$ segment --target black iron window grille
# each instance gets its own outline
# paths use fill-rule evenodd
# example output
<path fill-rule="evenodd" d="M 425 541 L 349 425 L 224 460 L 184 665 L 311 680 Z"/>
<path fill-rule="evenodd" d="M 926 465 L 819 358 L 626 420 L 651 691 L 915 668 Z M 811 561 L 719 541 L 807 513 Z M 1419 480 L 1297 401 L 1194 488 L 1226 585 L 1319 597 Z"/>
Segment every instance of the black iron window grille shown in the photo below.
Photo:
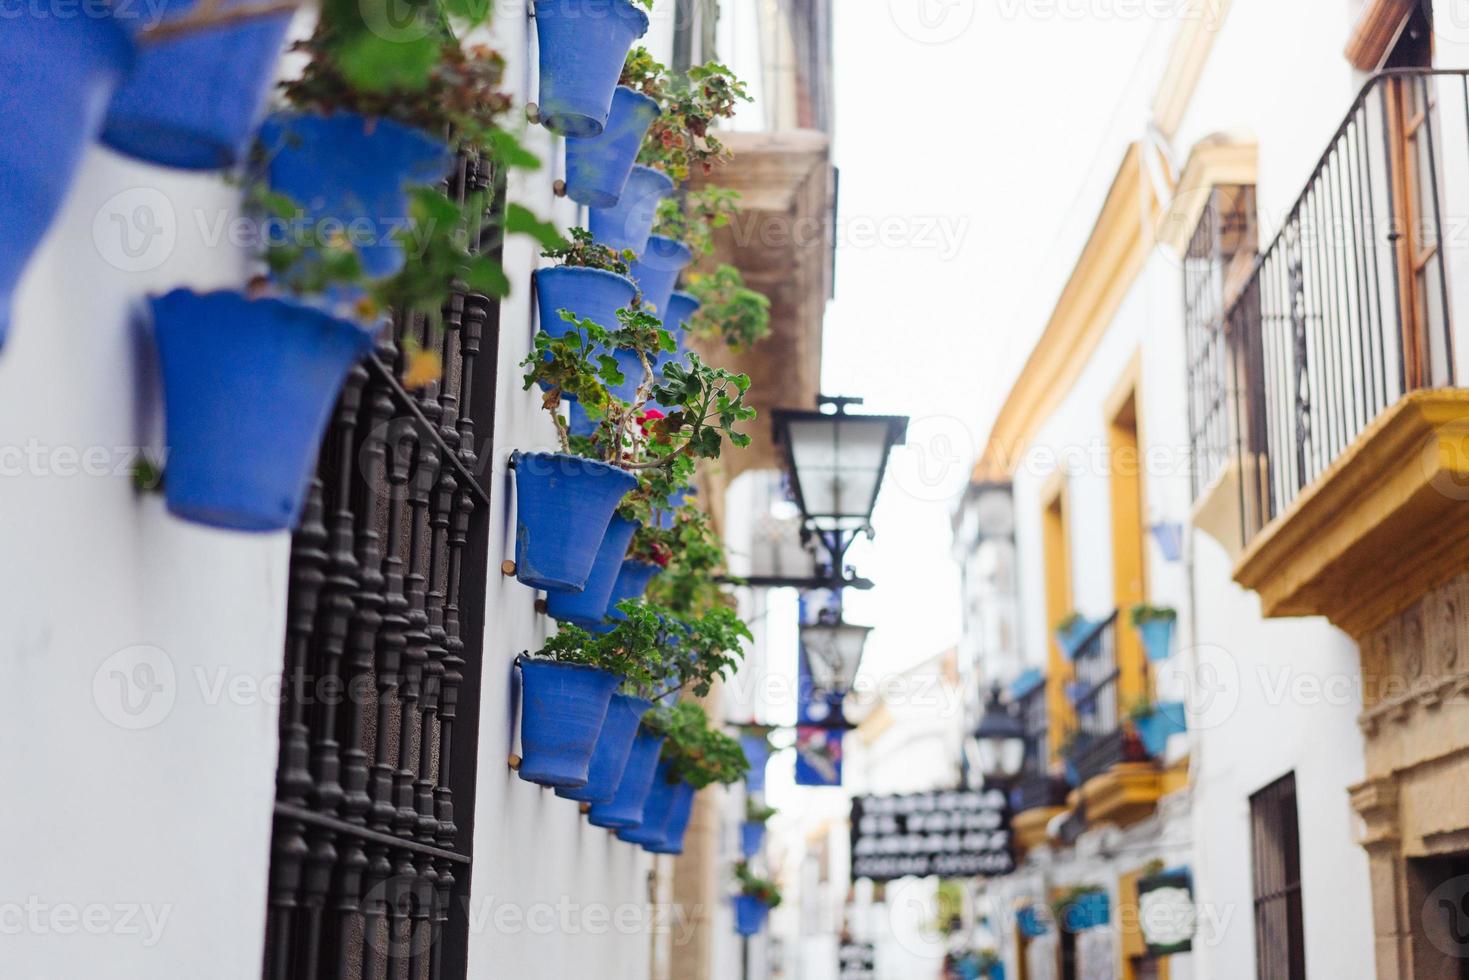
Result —
<path fill-rule="evenodd" d="M 1293 772 L 1250 796 L 1253 858 L 1253 894 L 1257 972 L 1258 980 L 1302 980 L 1306 977 L 1297 803 L 1295 779 Z"/>
<path fill-rule="evenodd" d="M 1230 455 L 1238 466 L 1241 531 L 1246 542 L 1290 506 L 1382 412 L 1409 391 L 1451 385 L 1454 378 L 1448 276 L 1444 251 L 1446 190 L 1462 195 L 1469 152 L 1469 72 L 1399 69 L 1380 73 L 1365 84 L 1274 239 L 1227 310 L 1216 357 L 1191 346 L 1191 385 L 1209 393 L 1225 389 L 1233 394 L 1229 424 L 1211 422 L 1207 409 L 1192 419 L 1196 454 L 1205 461 L 1218 455 L 1220 433 L 1234 441 Z"/>
<path fill-rule="evenodd" d="M 324 439 L 306 509 L 292 545 L 278 772 L 264 964 L 265 980 L 439 980 L 464 977 L 488 529 L 489 492 L 477 476 L 490 457 L 499 327 L 497 302 L 477 294 L 457 294 L 445 308 L 441 324 L 399 313 L 374 353 L 349 376 Z M 482 197 L 492 202 L 467 231 L 473 249 L 498 254 L 504 183 L 489 162 L 465 155 L 447 185 L 459 202 Z M 444 366 L 441 379 L 410 392 L 401 382 L 410 348 L 439 352 Z"/>
<path fill-rule="evenodd" d="M 1074 700 L 1077 729 L 1071 760 L 1083 781 L 1103 773 L 1122 760 L 1124 734 L 1120 723 L 1119 674 L 1116 652 L 1116 628 L 1119 614 L 1115 611 L 1098 623 L 1080 644 L 1074 662 L 1075 679 Z"/>
<path fill-rule="evenodd" d="M 1016 701 L 1016 710 L 1025 732 L 1025 748 L 1021 772 L 1015 784 L 1014 805 L 1017 812 L 1043 807 L 1059 805 L 1065 795 L 1064 783 L 1051 775 L 1050 763 L 1049 714 L 1047 707 L 1047 684 L 1039 683 Z"/>

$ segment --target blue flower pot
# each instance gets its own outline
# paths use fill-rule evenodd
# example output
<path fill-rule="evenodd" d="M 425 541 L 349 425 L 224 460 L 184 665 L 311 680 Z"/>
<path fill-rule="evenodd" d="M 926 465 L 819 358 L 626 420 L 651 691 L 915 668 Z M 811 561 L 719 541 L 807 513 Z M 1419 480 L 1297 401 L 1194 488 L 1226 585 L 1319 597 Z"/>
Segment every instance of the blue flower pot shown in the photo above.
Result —
<path fill-rule="evenodd" d="M 636 736 L 616 792 L 611 802 L 593 804 L 588 815 L 589 822 L 595 826 L 618 830 L 634 827 L 641 823 L 646 802 L 652 788 L 664 739 L 640 730 Z"/>
<path fill-rule="evenodd" d="M 580 802 L 603 803 L 612 801 L 616 794 L 628 762 L 642 717 L 652 706 L 650 701 L 622 694 L 613 694 L 590 764 L 587 783 L 581 788 L 557 788 L 556 794 Z"/>
<path fill-rule="evenodd" d="M 662 313 L 667 310 L 680 275 L 692 261 L 692 253 L 683 243 L 661 236 L 651 236 L 642 255 L 630 268 L 630 274 L 642 292 L 644 305 Z"/>
<path fill-rule="evenodd" d="M 1098 624 L 1083 617 L 1078 619 L 1066 629 L 1057 628 L 1055 635 L 1062 652 L 1067 660 L 1075 660 L 1085 642 L 1097 628 Z"/>
<path fill-rule="evenodd" d="M 684 506 L 691 493 L 691 488 L 682 488 L 670 494 L 667 499 L 665 507 L 659 509 L 654 512 L 656 526 L 664 530 L 669 530 L 674 526 L 680 509 Z"/>
<path fill-rule="evenodd" d="M 292 529 L 299 518 L 320 443 L 334 403 L 348 372 L 373 346 L 373 335 L 355 324 L 293 302 L 274 299 L 250 300 L 236 292 L 197 293 L 180 289 L 150 301 L 161 370 L 168 451 L 165 488 L 168 510 L 187 521 L 225 529 L 258 532 Z"/>
<path fill-rule="evenodd" d="M 733 899 L 736 932 L 740 935 L 747 936 L 758 934 L 763 930 L 769 914 L 769 908 L 755 896 L 739 895 Z"/>
<path fill-rule="evenodd" d="M 593 628 L 601 626 L 607 615 L 608 604 L 621 571 L 631 540 L 639 525 L 614 514 L 611 519 L 583 588 L 579 591 L 547 589 L 547 612 L 552 618 L 584 628 Z"/>
<path fill-rule="evenodd" d="M 568 406 L 569 411 L 568 420 L 568 428 L 571 435 L 582 437 L 589 437 L 595 432 L 597 423 L 592 419 L 581 405 L 578 400 L 573 397 L 563 395 L 563 400 Z"/>
<path fill-rule="evenodd" d="M 695 789 L 687 783 L 681 782 L 676 785 L 669 819 L 664 839 L 659 843 L 648 845 L 645 849 L 651 853 L 676 855 L 683 854 L 685 837 L 691 819 L 696 793 Z"/>
<path fill-rule="evenodd" d="M 539 105 L 541 122 L 550 130 L 569 137 L 587 138 L 601 135 L 610 115 L 614 93 L 632 43 L 645 34 L 650 23 L 647 14 L 628 0 L 535 0 L 534 9 L 539 45 L 540 86 Z"/>
<path fill-rule="evenodd" d="M 659 170 L 639 165 L 633 168 L 621 197 L 615 206 L 607 208 L 591 208 L 587 226 L 596 242 L 620 252 L 627 250 L 640 257 L 648 246 L 659 203 L 674 192 L 674 181 Z"/>
<path fill-rule="evenodd" d="M 75 10 L 72 16 L 5 16 L 0 52 L 0 75 L 4 88 L 0 98 L 0 238 L 0 347 L 4 344 L 10 321 L 13 293 L 28 262 L 62 206 L 83 153 L 100 128 L 106 107 L 116 87 L 134 65 L 135 49 L 129 30 L 108 16 L 85 16 Z"/>
<path fill-rule="evenodd" d="M 752 858 L 760 852 L 763 846 L 766 833 L 766 824 L 762 822 L 752 822 L 748 821 L 742 823 L 740 829 L 740 844 L 741 854 L 746 858 Z"/>
<path fill-rule="evenodd" d="M 638 482 L 631 473 L 598 461 L 568 455 L 544 453 L 514 455 L 517 491 L 516 542 L 516 577 L 531 588 L 569 590 L 584 589 L 619 502 Z"/>
<path fill-rule="evenodd" d="M 580 267 L 555 267 L 536 271 L 533 276 L 537 299 L 540 329 L 553 337 L 560 337 L 574 329 L 574 325 L 561 317 L 561 311 L 568 311 L 579 319 L 589 319 L 606 330 L 613 331 L 619 328 L 617 311 L 631 308 L 638 295 L 637 285 L 629 278 L 605 270 Z"/>
<path fill-rule="evenodd" d="M 291 15 L 287 13 L 251 20 L 161 42 L 141 45 L 135 71 L 113 97 L 100 135 L 103 143 L 120 153 L 153 164 L 187 170 L 214 170 L 233 166 L 246 156 L 255 129 L 261 120 L 269 93 L 276 80 L 275 65 L 283 50 Z M 189 12 L 197 5 L 191 0 L 166 3 L 165 23 Z"/>
<path fill-rule="evenodd" d="M 1137 626 L 1148 660 L 1155 662 L 1166 661 L 1170 656 L 1173 636 L 1176 624 L 1176 618 L 1148 619 Z"/>
<path fill-rule="evenodd" d="M 326 116 L 277 112 L 266 119 L 259 137 L 267 159 L 267 179 L 271 189 L 294 200 L 310 223 L 325 229 L 340 228 L 355 245 L 365 274 L 372 279 L 390 276 L 401 270 L 407 261 L 402 245 L 394 236 L 410 219 L 410 189 L 437 183 L 447 175 L 454 158 L 448 145 L 427 133 L 386 119 L 370 119 L 347 112 Z"/>
<path fill-rule="evenodd" d="M 584 666 L 523 658 L 520 662 L 522 676 L 521 763 L 518 773 L 521 779 L 546 786 L 575 788 L 586 786 L 595 745 L 609 710 L 610 699 L 622 680 L 611 672 Z"/>
<path fill-rule="evenodd" d="M 765 785 L 765 770 L 770 754 L 769 743 L 763 735 L 751 734 L 742 734 L 739 738 L 739 743 L 750 766 L 745 776 L 746 791 L 753 793 L 763 792 Z"/>
<path fill-rule="evenodd" d="M 1154 758 L 1161 758 L 1165 752 L 1168 740 L 1172 735 L 1182 733 L 1187 730 L 1184 704 L 1180 702 L 1162 702 L 1154 705 L 1151 713 L 1135 721 L 1134 725 L 1146 751 Z"/>
<path fill-rule="evenodd" d="M 667 764 L 660 761 L 644 805 L 641 820 L 637 825 L 618 831 L 618 838 L 627 843 L 637 844 L 646 848 L 659 845 L 665 840 L 673 813 L 677 784 L 669 781 Z"/>
<path fill-rule="evenodd" d="M 1073 761 L 1067 758 L 1064 762 L 1064 773 L 1067 784 L 1073 788 L 1079 787 L 1081 783 L 1081 778 L 1079 770 Z"/>
<path fill-rule="evenodd" d="M 663 568 L 655 564 L 631 560 L 622 561 L 620 572 L 612 589 L 606 609 L 607 618 L 616 622 L 624 621 L 627 617 L 617 608 L 618 604 L 626 600 L 643 598 L 650 583 L 662 572 Z"/>
<path fill-rule="evenodd" d="M 650 125 L 661 113 L 656 99 L 620 85 L 615 91 L 606 127 L 600 135 L 585 139 L 570 138 L 566 142 L 566 194 L 574 201 L 591 207 L 608 208 L 615 206 L 623 192 Z"/>
<path fill-rule="evenodd" d="M 676 352 L 661 352 L 654 364 L 655 375 L 661 380 L 665 369 L 670 363 L 686 361 L 689 350 L 688 340 L 685 325 L 702 304 L 691 294 L 683 292 L 674 292 L 669 299 L 663 312 L 663 328 L 675 337 L 677 345 Z M 654 402 L 650 406 L 667 413 L 666 407 Z"/>
<path fill-rule="evenodd" d="M 1104 892 L 1092 892 L 1077 897 L 1064 909 L 1062 919 L 1063 926 L 1070 932 L 1079 932 L 1108 925 L 1110 921 L 1110 908 L 1108 895 Z"/>

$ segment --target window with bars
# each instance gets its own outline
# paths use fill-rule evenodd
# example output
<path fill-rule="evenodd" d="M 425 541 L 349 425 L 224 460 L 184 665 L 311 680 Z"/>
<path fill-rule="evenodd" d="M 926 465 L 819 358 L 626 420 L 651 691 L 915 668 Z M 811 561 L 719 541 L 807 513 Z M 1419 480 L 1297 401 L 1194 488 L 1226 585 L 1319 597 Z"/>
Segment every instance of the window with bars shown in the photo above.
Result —
<path fill-rule="evenodd" d="M 1256 961 L 1258 980 L 1302 980 L 1306 977 L 1296 787 L 1293 772 L 1250 796 L 1252 833 Z"/>
<path fill-rule="evenodd" d="M 336 404 L 291 553 L 285 668 L 264 968 L 265 980 L 441 980 L 464 977 L 488 530 L 488 490 L 478 477 L 489 458 L 499 330 L 497 301 L 475 294 L 459 294 L 448 303 L 438 324 L 416 315 L 397 314 L 373 355 L 352 371 Z M 491 202 L 468 230 L 472 249 L 498 254 L 504 183 L 488 161 L 464 155 L 447 185 L 460 203 L 481 196 Z M 444 366 L 441 379 L 411 392 L 401 383 L 408 349 L 438 351 Z"/>
<path fill-rule="evenodd" d="M 1074 659 L 1077 739 L 1071 759 L 1083 781 L 1103 773 L 1122 760 L 1124 751 L 1119 692 L 1120 674 L 1117 657 L 1117 631 L 1118 613 L 1114 610 L 1106 619 L 1098 623 L 1080 645 Z"/>

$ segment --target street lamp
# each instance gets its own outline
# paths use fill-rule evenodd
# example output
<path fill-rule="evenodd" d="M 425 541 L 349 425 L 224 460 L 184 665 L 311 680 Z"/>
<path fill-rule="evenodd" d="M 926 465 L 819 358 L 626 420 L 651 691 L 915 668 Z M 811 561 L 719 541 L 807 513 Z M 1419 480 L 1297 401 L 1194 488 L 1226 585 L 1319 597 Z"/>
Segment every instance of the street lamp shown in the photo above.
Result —
<path fill-rule="evenodd" d="M 828 572 L 834 586 L 845 585 L 844 555 L 859 533 L 871 534 L 871 519 L 891 449 L 905 438 L 908 418 L 899 416 L 848 415 L 847 406 L 862 403 L 860 398 L 820 397 L 817 404 L 833 411 L 776 410 L 773 419 L 774 440 L 785 449 L 787 470 L 803 517 L 803 535 L 818 537 L 830 556 Z"/>
<path fill-rule="evenodd" d="M 814 687 L 820 691 L 836 695 L 845 695 L 853 689 L 871 627 L 848 624 L 828 615 L 821 622 L 800 626 L 800 639 Z"/>
<path fill-rule="evenodd" d="M 1023 764 L 1026 745 L 1026 731 L 1021 721 L 1002 700 L 1001 689 L 997 684 L 991 692 L 982 717 L 971 737 L 966 741 L 965 750 L 970 769 L 981 774 L 987 783 L 1002 784 L 1013 780 L 1019 773 Z"/>

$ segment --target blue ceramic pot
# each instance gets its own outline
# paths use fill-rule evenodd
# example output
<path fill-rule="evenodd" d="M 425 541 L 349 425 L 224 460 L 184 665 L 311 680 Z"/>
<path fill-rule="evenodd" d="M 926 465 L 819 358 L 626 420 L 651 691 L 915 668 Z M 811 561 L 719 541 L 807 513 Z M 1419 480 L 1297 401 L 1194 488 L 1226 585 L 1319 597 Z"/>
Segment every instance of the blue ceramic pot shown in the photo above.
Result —
<path fill-rule="evenodd" d="M 547 589 L 547 612 L 552 618 L 584 628 L 600 627 L 606 617 L 609 602 L 620 573 L 633 536 L 639 525 L 614 514 L 611 519 L 583 588 L 579 591 Z"/>
<path fill-rule="evenodd" d="M 659 509 L 654 512 L 655 523 L 660 529 L 667 530 L 671 529 L 676 522 L 678 510 L 683 507 L 691 492 L 690 488 L 682 488 L 669 495 L 665 507 Z"/>
<path fill-rule="evenodd" d="M 608 600 L 606 611 L 606 618 L 618 622 L 625 620 L 626 616 L 617 608 L 618 604 L 626 600 L 643 598 L 651 581 L 663 572 L 663 568 L 655 564 L 632 560 L 622 561 L 620 570 Z"/>
<path fill-rule="evenodd" d="M 516 545 L 516 574 L 519 581 L 533 588 L 569 590 L 584 589 L 619 502 L 638 483 L 631 473 L 597 461 L 568 455 L 544 453 L 516 454 L 514 458 L 517 489 Z"/>
<path fill-rule="evenodd" d="M 1083 645 L 1092 635 L 1100 624 L 1080 616 L 1071 624 L 1065 628 L 1057 628 L 1055 635 L 1062 652 L 1066 659 L 1074 661 L 1080 652 Z"/>
<path fill-rule="evenodd" d="M 630 267 L 630 274 L 642 292 L 644 305 L 662 313 L 667 310 L 679 277 L 692 261 L 692 253 L 683 243 L 661 236 L 651 236 L 648 241 L 647 246 L 641 257 Z"/>
<path fill-rule="evenodd" d="M 678 347 L 676 352 L 661 352 L 654 364 L 655 375 L 661 380 L 665 369 L 670 363 L 686 361 L 689 349 L 686 325 L 689 320 L 702 304 L 692 294 L 681 292 L 674 292 L 669 299 L 663 314 L 663 328 L 675 337 Z M 650 406 L 666 413 L 666 407 L 654 402 Z"/>
<path fill-rule="evenodd" d="M 577 399 L 563 394 L 563 400 L 567 403 L 569 411 L 568 424 L 570 434 L 574 436 L 589 437 L 595 432 L 597 422 L 591 419 Z"/>
<path fill-rule="evenodd" d="M 640 730 L 636 737 L 616 793 L 610 803 L 593 803 L 588 816 L 589 822 L 596 826 L 618 830 L 634 827 L 641 823 L 646 802 L 657 774 L 659 758 L 664 739 Z"/>
<path fill-rule="evenodd" d="M 1064 909 L 1062 916 L 1063 927 L 1072 932 L 1079 932 L 1108 925 L 1110 921 L 1110 907 L 1108 895 L 1104 892 L 1090 892 L 1077 897 Z"/>
<path fill-rule="evenodd" d="M 250 300 L 235 292 L 196 293 L 181 289 L 150 301 L 161 370 L 168 451 L 164 491 L 170 512 L 192 522 L 225 529 L 260 532 L 293 528 L 298 519 L 330 412 L 349 370 L 372 349 L 373 335 L 357 325 L 292 302 L 275 299 Z"/>
<path fill-rule="evenodd" d="M 696 793 L 695 789 L 687 783 L 681 782 L 676 785 L 669 820 L 664 838 L 661 842 L 645 847 L 650 853 L 678 855 L 683 853 L 685 836 L 691 819 Z"/>
<path fill-rule="evenodd" d="M 736 931 L 739 935 L 748 936 L 757 934 L 763 930 L 769 913 L 769 908 L 756 897 L 744 895 L 738 895 L 733 900 L 736 924 Z"/>
<path fill-rule="evenodd" d="M 591 208 L 587 226 L 596 242 L 618 251 L 629 250 L 640 257 L 648 246 L 659 203 L 674 192 L 674 181 L 660 171 L 640 165 L 633 168 L 621 197 L 615 206 L 607 208 Z"/>
<path fill-rule="evenodd" d="M 135 50 L 130 31 L 110 16 L 68 16 L 6 16 L 0 50 L 0 78 L 4 81 L 0 100 L 0 254 L 0 347 L 4 344 L 9 325 L 13 294 L 23 271 L 61 207 L 83 153 L 97 133 L 113 91 L 134 65 Z"/>
<path fill-rule="evenodd" d="M 1134 725 L 1146 751 L 1154 758 L 1162 758 L 1166 749 L 1168 740 L 1172 735 L 1182 733 L 1187 730 L 1184 704 L 1180 702 L 1162 702 L 1154 705 L 1151 713 L 1135 721 Z"/>
<path fill-rule="evenodd" d="M 595 744 L 609 710 L 610 700 L 621 679 L 610 672 L 590 667 L 540 660 L 524 659 L 519 662 L 522 673 L 521 764 L 518 773 L 522 779 L 545 786 L 574 788 L 586 785 Z"/>
<path fill-rule="evenodd" d="M 659 845 L 665 840 L 673 813 L 677 784 L 669 780 L 667 763 L 660 761 L 644 806 L 640 824 L 620 830 L 617 835 L 620 840 L 647 848 Z"/>
<path fill-rule="evenodd" d="M 424 132 L 386 119 L 370 119 L 351 113 L 336 113 L 329 116 L 277 112 L 261 126 L 260 141 L 267 158 L 267 178 L 271 189 L 294 200 L 310 223 L 323 231 L 340 229 L 356 247 L 364 273 L 372 279 L 396 274 L 407 263 L 403 247 L 394 236 L 410 219 L 410 189 L 439 183 L 447 174 L 454 158 L 446 143 Z"/>
<path fill-rule="evenodd" d="M 649 16 L 628 0 L 535 0 L 534 9 L 539 45 L 540 84 L 539 103 L 541 121 L 549 130 L 571 137 L 592 138 L 603 132 L 611 110 L 613 94 L 632 43 L 647 32 Z"/>
<path fill-rule="evenodd" d="M 616 693 L 612 698 L 590 764 L 587 784 L 579 788 L 557 788 L 556 793 L 565 798 L 587 803 L 603 803 L 612 801 L 616 794 L 629 760 L 642 717 L 652 706 L 650 701 Z"/>
<path fill-rule="evenodd" d="M 741 823 L 741 853 L 746 858 L 752 858 L 759 853 L 763 845 L 766 832 L 766 824 L 759 822 L 748 822 Z"/>
<path fill-rule="evenodd" d="M 1165 618 L 1163 619 L 1149 619 L 1136 626 L 1141 637 L 1148 659 L 1154 662 L 1166 661 L 1170 656 L 1173 636 L 1176 623 L 1176 618 Z"/>
<path fill-rule="evenodd" d="M 566 142 L 566 195 L 580 204 L 598 208 L 609 208 L 616 205 L 622 194 L 650 125 L 662 113 L 656 100 L 626 87 L 618 87 L 614 93 L 610 114 L 604 131 L 596 137 L 585 139 L 570 138 Z"/>
<path fill-rule="evenodd" d="M 580 267 L 556 267 L 536 271 L 533 276 L 537 299 L 540 329 L 553 337 L 561 337 L 575 327 L 561 316 L 561 311 L 568 311 L 579 319 L 589 319 L 610 332 L 619 328 L 617 311 L 631 308 L 638 294 L 637 285 L 629 278 L 605 270 Z"/>
<path fill-rule="evenodd" d="M 231 167 L 244 158 L 276 78 L 275 69 L 292 16 L 284 13 L 140 46 L 136 70 L 112 98 L 100 137 L 103 143 L 122 154 L 157 165 L 188 170 L 211 170 Z M 195 2 L 167 2 L 164 23 L 190 12 Z"/>
<path fill-rule="evenodd" d="M 756 734 L 742 734 L 739 738 L 739 742 L 750 767 L 745 776 L 746 788 L 748 792 L 755 793 L 763 792 L 765 785 L 765 770 L 770 754 L 769 744 L 765 736 Z"/>

